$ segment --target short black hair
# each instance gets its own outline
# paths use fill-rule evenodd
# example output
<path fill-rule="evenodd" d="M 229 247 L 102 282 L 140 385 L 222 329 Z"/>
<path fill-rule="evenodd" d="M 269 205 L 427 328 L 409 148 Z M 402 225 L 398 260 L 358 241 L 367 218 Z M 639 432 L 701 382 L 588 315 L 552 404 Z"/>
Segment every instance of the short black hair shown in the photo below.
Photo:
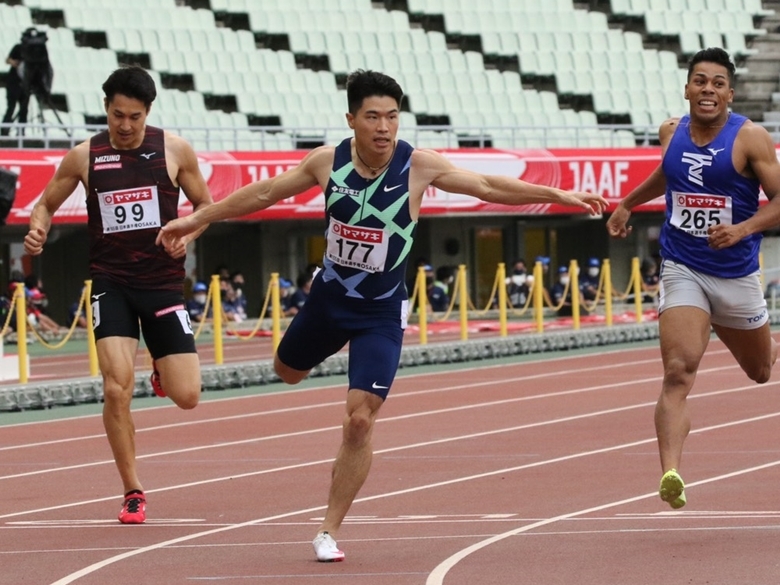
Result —
<path fill-rule="evenodd" d="M 157 93 L 155 83 L 153 79 L 147 71 L 141 67 L 136 65 L 129 65 L 131 66 L 122 67 L 113 71 L 103 84 L 102 88 L 106 98 L 110 103 L 116 95 L 120 94 L 143 102 L 148 109 L 156 97 Z"/>
<path fill-rule="evenodd" d="M 397 81 L 391 77 L 382 73 L 374 71 L 359 69 L 349 74 L 346 84 L 349 113 L 355 115 L 362 106 L 364 99 L 373 96 L 388 96 L 394 99 L 397 103 L 400 110 L 403 97 L 403 91 Z"/>
<path fill-rule="evenodd" d="M 728 72 L 729 85 L 733 87 L 735 78 L 735 66 L 728 52 L 721 48 L 717 47 L 711 47 L 699 51 L 689 60 L 687 80 L 690 81 L 693 70 L 698 63 L 705 62 L 715 63 L 726 68 Z"/>

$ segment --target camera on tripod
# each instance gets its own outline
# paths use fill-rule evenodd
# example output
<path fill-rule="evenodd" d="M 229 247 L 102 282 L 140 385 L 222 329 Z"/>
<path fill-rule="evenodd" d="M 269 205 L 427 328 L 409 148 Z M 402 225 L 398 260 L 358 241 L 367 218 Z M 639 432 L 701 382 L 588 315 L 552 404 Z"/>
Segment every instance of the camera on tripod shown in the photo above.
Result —
<path fill-rule="evenodd" d="M 41 101 L 49 103 L 53 78 L 53 70 L 50 62 L 46 45 L 48 37 L 45 31 L 40 31 L 32 26 L 23 32 L 21 39 L 21 50 L 22 62 L 20 66 L 23 91 L 28 95 L 34 95 Z"/>

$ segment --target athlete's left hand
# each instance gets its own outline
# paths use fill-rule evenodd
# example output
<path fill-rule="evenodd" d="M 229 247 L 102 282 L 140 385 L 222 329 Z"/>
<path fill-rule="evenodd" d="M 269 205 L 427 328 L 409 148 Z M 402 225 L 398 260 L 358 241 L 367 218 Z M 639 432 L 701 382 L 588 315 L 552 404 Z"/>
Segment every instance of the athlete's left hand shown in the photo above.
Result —
<path fill-rule="evenodd" d="M 718 250 L 730 247 L 736 244 L 740 241 L 747 235 L 739 224 L 733 225 L 716 224 L 708 229 L 708 245 L 713 249 Z"/>

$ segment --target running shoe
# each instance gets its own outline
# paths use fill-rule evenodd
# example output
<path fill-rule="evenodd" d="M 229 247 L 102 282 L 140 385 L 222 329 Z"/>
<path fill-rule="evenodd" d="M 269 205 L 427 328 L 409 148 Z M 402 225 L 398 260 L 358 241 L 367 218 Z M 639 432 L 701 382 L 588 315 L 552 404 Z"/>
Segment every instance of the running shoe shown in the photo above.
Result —
<path fill-rule="evenodd" d="M 660 482 L 659 491 L 659 495 L 662 500 L 666 502 L 674 509 L 682 508 L 687 502 L 684 490 L 685 488 L 684 483 L 681 477 L 675 469 L 671 469 L 664 474 Z"/>
<path fill-rule="evenodd" d="M 339 562 L 344 560 L 345 556 L 344 552 L 338 549 L 337 544 L 334 539 L 330 536 L 328 532 L 322 532 L 317 535 L 313 541 L 313 545 L 318 562 Z"/>
<path fill-rule="evenodd" d="M 156 362 L 154 361 L 152 362 L 153 370 L 150 380 L 152 388 L 155 394 L 159 397 L 166 397 L 166 394 L 163 389 L 161 384 L 160 375 L 156 367 Z"/>
<path fill-rule="evenodd" d="M 124 524 L 140 524 L 145 522 L 146 517 L 145 513 L 146 505 L 145 494 L 139 490 L 132 490 L 125 495 L 123 505 L 118 517 L 119 521 Z"/>

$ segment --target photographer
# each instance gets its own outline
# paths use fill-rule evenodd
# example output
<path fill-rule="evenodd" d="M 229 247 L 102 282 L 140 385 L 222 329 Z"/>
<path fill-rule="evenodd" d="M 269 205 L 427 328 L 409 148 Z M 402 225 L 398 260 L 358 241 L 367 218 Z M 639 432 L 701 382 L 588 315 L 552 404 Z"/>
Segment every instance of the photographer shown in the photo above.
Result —
<path fill-rule="evenodd" d="M 27 122 L 27 115 L 29 95 L 24 93 L 20 67 L 22 60 L 22 45 L 21 42 L 13 46 L 5 62 L 10 65 L 7 77 L 6 87 L 7 107 L 2 123 L 9 124 L 13 121 L 17 102 L 19 105 L 18 121 L 23 124 Z M 0 135 L 5 136 L 9 134 L 10 128 L 4 125 L 0 130 Z"/>

